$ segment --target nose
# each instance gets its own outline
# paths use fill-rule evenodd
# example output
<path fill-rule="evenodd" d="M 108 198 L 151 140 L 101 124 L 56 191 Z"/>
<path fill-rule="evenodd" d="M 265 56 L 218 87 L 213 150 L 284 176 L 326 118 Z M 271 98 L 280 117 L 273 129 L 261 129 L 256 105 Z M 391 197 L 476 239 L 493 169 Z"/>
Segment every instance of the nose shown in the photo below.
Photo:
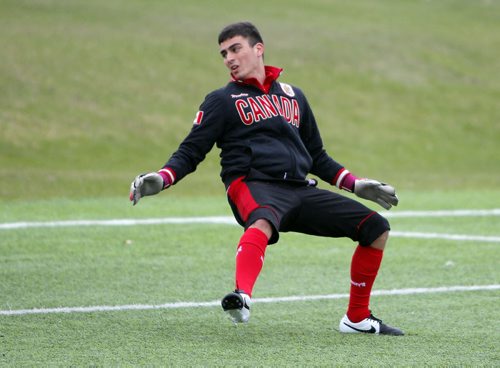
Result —
<path fill-rule="evenodd" d="M 224 62 L 225 66 L 230 69 L 235 62 L 235 61 L 234 57 L 232 57 L 228 55 L 225 59 Z"/>
<path fill-rule="evenodd" d="M 234 54 L 230 52 L 228 52 L 226 56 L 226 61 L 229 65 L 230 64 L 234 62 Z"/>

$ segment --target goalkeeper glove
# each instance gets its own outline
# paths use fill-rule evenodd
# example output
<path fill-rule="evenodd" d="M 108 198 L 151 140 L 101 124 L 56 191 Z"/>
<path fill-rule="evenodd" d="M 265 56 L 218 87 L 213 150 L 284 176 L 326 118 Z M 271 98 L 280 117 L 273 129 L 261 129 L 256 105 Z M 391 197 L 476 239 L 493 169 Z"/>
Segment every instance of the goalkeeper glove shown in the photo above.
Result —
<path fill-rule="evenodd" d="M 168 169 L 163 169 L 158 172 L 154 172 L 143 174 L 138 175 L 131 184 L 130 189 L 130 193 L 129 198 L 133 203 L 133 205 L 136 205 L 142 197 L 147 196 L 158 194 L 162 190 L 167 188 L 172 185 L 175 179 L 175 175 L 173 175 L 172 171 Z"/>
<path fill-rule="evenodd" d="M 373 201 L 377 203 L 387 210 L 389 210 L 393 205 L 397 206 L 399 200 L 395 192 L 394 187 L 384 183 L 379 182 L 375 180 L 369 179 L 356 179 L 354 185 L 354 192 L 358 197 L 366 199 Z"/>
<path fill-rule="evenodd" d="M 348 170 L 343 169 L 335 180 L 335 185 L 340 188 L 355 193 L 358 197 L 376 202 L 388 211 L 393 205 L 397 206 L 399 200 L 395 192 L 395 189 L 391 186 L 372 179 L 360 179 L 353 175 Z"/>

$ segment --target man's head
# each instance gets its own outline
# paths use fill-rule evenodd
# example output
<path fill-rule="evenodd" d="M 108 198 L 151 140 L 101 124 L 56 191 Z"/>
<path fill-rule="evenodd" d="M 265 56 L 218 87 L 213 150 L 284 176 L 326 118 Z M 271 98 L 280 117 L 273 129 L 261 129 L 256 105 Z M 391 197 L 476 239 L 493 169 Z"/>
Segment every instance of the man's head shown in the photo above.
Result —
<path fill-rule="evenodd" d="M 257 43 L 264 43 L 260 34 L 258 30 L 252 23 L 248 22 L 237 22 L 239 23 L 234 23 L 227 26 L 221 31 L 219 35 L 218 40 L 219 45 L 223 42 L 227 40 L 236 36 L 241 36 L 248 39 L 251 46 L 253 46 Z"/>
<path fill-rule="evenodd" d="M 239 22 L 227 26 L 220 32 L 218 40 L 221 55 L 224 59 L 224 63 L 228 68 L 235 79 L 242 80 L 250 78 L 255 78 L 262 82 L 265 75 L 263 59 L 264 50 L 264 46 L 262 38 L 259 32 L 255 26 L 248 22 Z"/>

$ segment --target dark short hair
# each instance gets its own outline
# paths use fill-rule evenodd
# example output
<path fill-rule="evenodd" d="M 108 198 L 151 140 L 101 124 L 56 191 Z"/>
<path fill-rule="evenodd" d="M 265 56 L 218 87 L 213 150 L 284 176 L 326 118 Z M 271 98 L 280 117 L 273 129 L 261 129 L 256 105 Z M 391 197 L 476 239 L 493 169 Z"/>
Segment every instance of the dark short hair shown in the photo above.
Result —
<path fill-rule="evenodd" d="M 248 39 L 251 46 L 253 46 L 257 43 L 263 43 L 262 38 L 258 30 L 252 23 L 248 22 L 238 22 L 226 26 L 220 33 L 218 39 L 219 46 L 223 42 L 229 39 L 237 36 L 241 36 Z"/>

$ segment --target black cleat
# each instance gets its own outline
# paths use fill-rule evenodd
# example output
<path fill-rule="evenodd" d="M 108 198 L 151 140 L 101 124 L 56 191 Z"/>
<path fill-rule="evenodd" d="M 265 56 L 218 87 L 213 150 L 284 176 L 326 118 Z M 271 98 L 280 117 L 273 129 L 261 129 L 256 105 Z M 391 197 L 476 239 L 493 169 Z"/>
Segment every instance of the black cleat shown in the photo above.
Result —
<path fill-rule="evenodd" d="M 222 308 L 228 315 L 231 320 L 235 323 L 244 323 L 248 322 L 250 315 L 250 310 L 251 300 L 249 296 L 243 292 L 238 290 L 235 291 L 228 294 L 222 299 L 221 304 Z"/>

